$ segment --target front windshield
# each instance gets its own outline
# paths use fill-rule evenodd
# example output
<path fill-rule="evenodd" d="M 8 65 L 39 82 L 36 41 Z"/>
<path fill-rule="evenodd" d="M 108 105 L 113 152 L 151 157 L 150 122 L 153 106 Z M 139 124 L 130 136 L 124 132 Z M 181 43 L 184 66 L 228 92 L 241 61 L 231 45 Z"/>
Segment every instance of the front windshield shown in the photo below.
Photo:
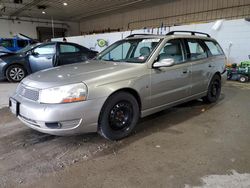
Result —
<path fill-rule="evenodd" d="M 17 53 L 24 53 L 30 50 L 39 45 L 39 43 L 37 43 L 35 44 L 27 45 L 27 46 L 16 52 Z"/>
<path fill-rule="evenodd" d="M 145 39 L 134 39 L 122 40 L 115 43 L 99 54 L 96 59 L 98 60 L 109 61 L 121 62 L 138 63 L 144 63 L 159 43 L 161 39 L 147 39 L 143 38 Z"/>

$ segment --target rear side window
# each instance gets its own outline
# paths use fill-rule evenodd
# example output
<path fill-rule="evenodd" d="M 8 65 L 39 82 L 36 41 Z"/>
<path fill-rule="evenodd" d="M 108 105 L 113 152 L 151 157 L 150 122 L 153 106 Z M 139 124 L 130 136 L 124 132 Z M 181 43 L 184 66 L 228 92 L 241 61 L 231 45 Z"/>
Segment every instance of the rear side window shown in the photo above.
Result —
<path fill-rule="evenodd" d="M 88 53 L 90 50 L 89 49 L 85 47 L 81 47 L 81 52 L 86 53 Z"/>
<path fill-rule="evenodd" d="M 189 52 L 188 57 L 191 60 L 197 60 L 205 58 L 207 58 L 207 54 L 205 50 L 202 46 L 201 43 L 197 40 L 192 39 L 188 39 L 187 41 L 189 49 L 190 54 Z"/>
<path fill-rule="evenodd" d="M 26 40 L 17 40 L 17 45 L 19 48 L 23 48 L 28 45 L 28 41 Z"/>
<path fill-rule="evenodd" d="M 60 44 L 60 53 L 73 53 L 81 51 L 80 50 L 80 49 L 72 45 L 66 44 Z"/>
<path fill-rule="evenodd" d="M 224 54 L 223 53 L 222 49 L 221 48 L 218 44 L 218 43 L 211 41 L 204 41 L 209 50 L 213 56 L 220 55 Z"/>

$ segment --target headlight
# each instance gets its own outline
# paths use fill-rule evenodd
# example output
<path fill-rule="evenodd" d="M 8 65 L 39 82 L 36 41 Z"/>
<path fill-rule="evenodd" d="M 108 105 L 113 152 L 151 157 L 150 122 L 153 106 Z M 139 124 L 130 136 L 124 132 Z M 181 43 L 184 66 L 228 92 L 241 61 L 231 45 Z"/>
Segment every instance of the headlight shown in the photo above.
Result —
<path fill-rule="evenodd" d="M 68 103 L 81 101 L 85 101 L 87 97 L 87 87 L 86 85 L 82 83 L 77 83 L 79 84 L 73 84 L 57 87 L 46 89 L 41 90 L 39 94 L 39 101 L 42 103 L 53 104 L 64 103 Z"/>

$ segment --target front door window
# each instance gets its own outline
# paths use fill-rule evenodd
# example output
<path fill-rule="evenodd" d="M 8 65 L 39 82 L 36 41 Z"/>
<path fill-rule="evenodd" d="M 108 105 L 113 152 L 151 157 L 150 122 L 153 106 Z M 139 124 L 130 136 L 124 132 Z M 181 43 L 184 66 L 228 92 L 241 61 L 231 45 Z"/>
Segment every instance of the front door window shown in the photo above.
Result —
<path fill-rule="evenodd" d="M 182 45 L 180 40 L 171 40 L 167 42 L 160 52 L 159 55 L 158 59 L 159 61 L 163 59 L 170 59 L 170 58 L 174 60 L 175 64 L 179 64 L 183 62 L 184 60 L 184 54 Z"/>
<path fill-rule="evenodd" d="M 55 53 L 56 48 L 55 50 L 55 44 L 47 44 L 49 45 L 40 46 L 34 49 L 34 53 L 38 54 L 39 55 L 56 54 Z"/>

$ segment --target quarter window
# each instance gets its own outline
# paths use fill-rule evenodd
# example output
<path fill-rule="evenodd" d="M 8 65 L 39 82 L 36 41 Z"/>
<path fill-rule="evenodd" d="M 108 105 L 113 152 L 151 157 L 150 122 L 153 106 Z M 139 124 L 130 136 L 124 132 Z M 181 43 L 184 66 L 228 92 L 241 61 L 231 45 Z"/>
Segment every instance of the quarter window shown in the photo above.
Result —
<path fill-rule="evenodd" d="M 200 59 L 207 58 L 207 54 L 203 47 L 201 45 L 197 40 L 188 40 L 188 43 L 190 54 L 188 54 L 189 59 L 192 60 L 196 60 Z"/>
<path fill-rule="evenodd" d="M 80 49 L 72 45 L 64 44 L 60 44 L 60 53 L 73 53 L 81 51 L 80 50 Z"/>
<path fill-rule="evenodd" d="M 212 41 L 205 41 L 205 43 L 212 55 L 216 56 L 217 55 L 222 55 L 223 53 L 223 52 L 220 46 L 216 43 Z"/>

